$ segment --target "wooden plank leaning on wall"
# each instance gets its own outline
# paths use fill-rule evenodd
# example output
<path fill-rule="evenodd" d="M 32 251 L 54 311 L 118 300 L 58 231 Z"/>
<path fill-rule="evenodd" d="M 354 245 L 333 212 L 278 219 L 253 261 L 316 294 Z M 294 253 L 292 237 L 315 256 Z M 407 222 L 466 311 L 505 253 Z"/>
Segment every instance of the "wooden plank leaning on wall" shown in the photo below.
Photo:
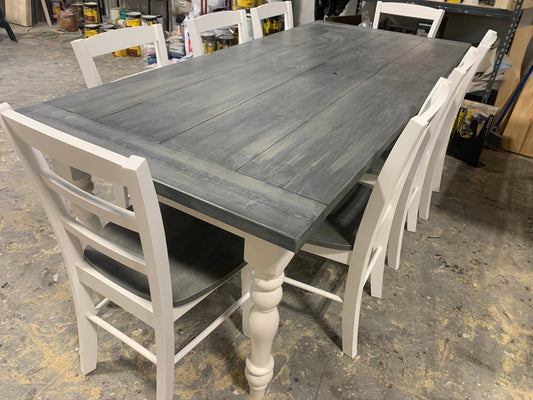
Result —
<path fill-rule="evenodd" d="M 31 0 L 5 0 L 5 9 L 6 19 L 11 23 L 24 26 L 32 26 L 31 4 Z"/>

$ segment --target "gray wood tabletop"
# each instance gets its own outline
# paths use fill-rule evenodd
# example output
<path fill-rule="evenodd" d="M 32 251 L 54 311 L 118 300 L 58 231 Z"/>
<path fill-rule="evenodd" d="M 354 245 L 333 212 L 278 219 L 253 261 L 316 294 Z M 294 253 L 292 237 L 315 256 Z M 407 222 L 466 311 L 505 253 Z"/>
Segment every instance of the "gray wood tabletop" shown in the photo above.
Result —
<path fill-rule="evenodd" d="M 391 145 L 408 121 L 416 112 L 440 76 L 446 76 L 458 63 L 468 48 L 466 44 L 333 23 L 316 22 L 184 62 L 161 68 L 68 96 L 17 110 L 26 115 L 70 134 L 127 156 L 134 154 L 147 158 L 158 194 L 289 250 L 298 251 L 314 229 L 356 183 L 375 158 Z"/>

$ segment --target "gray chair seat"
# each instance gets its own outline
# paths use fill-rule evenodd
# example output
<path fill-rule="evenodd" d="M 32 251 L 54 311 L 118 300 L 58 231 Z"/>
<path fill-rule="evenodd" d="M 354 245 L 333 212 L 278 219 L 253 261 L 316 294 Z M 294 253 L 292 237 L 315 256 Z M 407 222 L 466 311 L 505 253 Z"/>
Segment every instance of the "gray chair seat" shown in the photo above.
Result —
<path fill-rule="evenodd" d="M 161 203 L 160 206 L 168 248 L 174 307 L 189 303 L 207 293 L 228 279 L 246 265 L 243 258 L 244 250 L 244 239 Z M 150 300 L 150 294 L 147 276 L 136 271 L 108 257 L 90 246 L 86 247 L 84 254 L 89 264 L 98 271 L 119 285 L 141 297 Z M 142 255 L 141 243 L 137 233 L 109 222 L 101 231 L 102 236 L 121 246 L 137 254 Z"/>
<path fill-rule="evenodd" d="M 352 250 L 355 238 L 367 203 L 372 192 L 372 189 L 358 184 L 328 216 L 324 222 L 319 227 L 311 236 L 307 243 L 328 248 L 342 250 Z"/>

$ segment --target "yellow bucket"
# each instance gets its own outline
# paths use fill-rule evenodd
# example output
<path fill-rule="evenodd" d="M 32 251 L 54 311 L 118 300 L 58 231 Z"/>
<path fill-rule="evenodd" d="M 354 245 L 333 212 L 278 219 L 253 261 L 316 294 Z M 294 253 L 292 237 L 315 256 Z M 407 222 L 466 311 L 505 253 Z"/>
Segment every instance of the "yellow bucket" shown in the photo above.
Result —
<path fill-rule="evenodd" d="M 127 27 L 134 27 L 141 26 L 141 13 L 139 12 L 128 12 L 126 16 L 126 23 Z M 130 48 L 127 49 L 127 55 L 132 56 L 140 57 L 141 53 L 141 49 L 139 45 L 134 47 Z"/>
<path fill-rule="evenodd" d="M 86 25 L 87 24 L 95 24 L 99 23 L 98 4 L 95 2 L 89 2 L 83 4 L 84 16 Z"/>
<path fill-rule="evenodd" d="M 85 38 L 88 38 L 96 35 L 100 33 L 100 28 L 99 24 L 85 24 Z"/>

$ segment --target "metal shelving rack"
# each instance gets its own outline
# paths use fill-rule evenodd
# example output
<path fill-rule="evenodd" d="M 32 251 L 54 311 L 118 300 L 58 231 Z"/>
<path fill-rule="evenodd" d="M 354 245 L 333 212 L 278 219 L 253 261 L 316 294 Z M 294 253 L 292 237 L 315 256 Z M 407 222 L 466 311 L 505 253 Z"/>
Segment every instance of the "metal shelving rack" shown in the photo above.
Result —
<path fill-rule="evenodd" d="M 446 12 L 487 17 L 493 18 L 508 19 L 509 23 L 506 33 L 500 43 L 496 53 L 495 64 L 486 87 L 481 96 L 483 104 L 488 101 L 492 91 L 493 86 L 504 56 L 508 51 L 512 42 L 514 35 L 520 19 L 523 0 L 517 0 L 513 9 L 502 9 L 486 6 L 469 5 L 460 3 L 455 3 L 441 2 L 429 0 L 409 0 L 405 1 L 399 0 L 382 0 L 385 1 L 392 1 L 417 4 L 446 10 Z M 374 2 L 377 0 L 367 0 Z M 359 8 L 361 2 L 358 5 Z"/>

